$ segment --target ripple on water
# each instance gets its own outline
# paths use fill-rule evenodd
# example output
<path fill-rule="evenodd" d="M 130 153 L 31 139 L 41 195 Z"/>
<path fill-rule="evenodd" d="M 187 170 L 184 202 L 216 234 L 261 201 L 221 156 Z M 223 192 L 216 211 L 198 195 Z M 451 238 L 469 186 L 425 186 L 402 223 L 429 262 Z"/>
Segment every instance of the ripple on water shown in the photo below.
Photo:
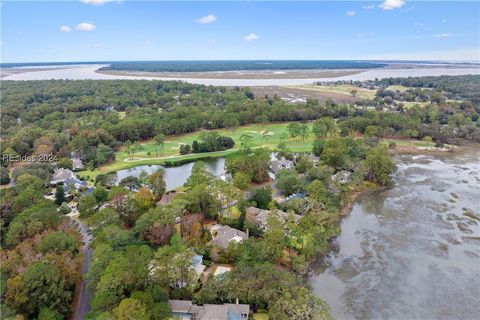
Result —
<path fill-rule="evenodd" d="M 478 222 L 474 218 L 478 210 L 480 169 L 479 152 L 437 156 L 397 156 L 398 171 L 394 174 L 395 186 L 389 189 L 361 196 L 353 207 L 350 215 L 342 221 L 341 234 L 337 239 L 339 253 L 331 255 L 331 263 L 325 272 L 311 279 L 315 293 L 326 300 L 331 305 L 333 315 L 340 319 L 474 319 L 480 314 L 480 232 Z"/>

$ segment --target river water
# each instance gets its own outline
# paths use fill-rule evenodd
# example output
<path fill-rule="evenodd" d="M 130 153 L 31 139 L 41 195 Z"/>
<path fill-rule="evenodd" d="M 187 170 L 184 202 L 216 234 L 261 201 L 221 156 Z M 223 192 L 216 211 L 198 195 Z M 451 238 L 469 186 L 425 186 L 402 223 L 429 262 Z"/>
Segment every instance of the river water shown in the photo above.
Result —
<path fill-rule="evenodd" d="M 30 70 L 26 72 L 9 74 L 12 71 L 19 71 L 20 68 L 5 69 L 1 70 L 5 75 L 1 80 L 44 80 L 59 79 L 82 80 L 86 79 L 101 80 L 129 79 L 132 80 L 173 80 L 184 81 L 189 83 L 222 86 L 273 86 L 296 85 L 312 83 L 317 81 L 358 80 L 371 80 L 392 77 L 409 77 L 430 76 L 451 75 L 480 74 L 480 68 L 476 66 L 460 68 L 456 67 L 448 67 L 436 66 L 420 68 L 378 68 L 365 70 L 360 73 L 346 76 L 326 78 L 272 79 L 241 79 L 233 78 L 229 79 L 187 78 L 153 77 L 130 75 L 112 75 L 95 72 L 100 68 L 108 65 L 85 64 L 87 65 L 73 65 L 55 66 L 45 70 Z"/>
<path fill-rule="evenodd" d="M 476 148 L 452 154 L 430 156 L 424 155 L 402 155 L 395 158 L 398 168 L 394 176 L 395 184 L 392 188 L 362 195 L 356 202 L 349 216 L 342 221 L 340 236 L 333 242 L 334 250 L 327 258 L 323 270 L 309 279 L 316 294 L 330 304 L 334 317 L 338 319 L 480 319 L 480 235 L 479 222 L 466 216 L 466 211 L 480 216 L 480 149 Z"/>

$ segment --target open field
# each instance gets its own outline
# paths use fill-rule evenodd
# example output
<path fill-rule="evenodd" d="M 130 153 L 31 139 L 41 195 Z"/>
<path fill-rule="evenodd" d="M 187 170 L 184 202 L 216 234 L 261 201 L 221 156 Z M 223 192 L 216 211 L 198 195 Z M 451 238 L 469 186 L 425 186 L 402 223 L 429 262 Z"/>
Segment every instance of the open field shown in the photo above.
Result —
<path fill-rule="evenodd" d="M 402 92 L 408 90 L 409 88 L 405 86 L 401 85 L 391 85 L 387 87 L 386 90 L 389 90 Z"/>
<path fill-rule="evenodd" d="M 355 98 L 366 99 L 371 99 L 375 98 L 376 90 L 372 90 L 361 88 L 351 85 L 338 85 L 326 86 L 322 85 L 306 84 L 307 85 L 287 86 L 287 88 L 314 91 L 322 92 L 327 93 L 333 93 L 355 97 L 351 95 L 352 90 L 356 90 Z"/>
<path fill-rule="evenodd" d="M 179 146 L 182 144 L 191 144 L 195 140 L 199 140 L 199 136 L 202 131 L 183 135 L 167 137 L 163 149 L 159 147 L 157 148 L 152 140 L 141 143 L 132 156 L 128 154 L 125 148 L 116 153 L 116 159 L 114 162 L 101 167 L 93 171 L 90 170 L 79 172 L 79 176 L 84 177 L 94 178 L 99 174 L 103 174 L 117 171 L 143 165 L 163 164 L 167 161 L 192 161 L 207 158 L 223 157 L 237 151 L 240 146 L 240 135 L 247 134 L 252 136 L 251 148 L 267 147 L 273 149 L 282 141 L 281 137 L 283 133 L 287 132 L 287 127 L 290 123 L 270 123 L 266 124 L 255 124 L 239 127 L 234 130 L 230 129 L 226 129 L 216 130 L 219 134 L 229 136 L 235 141 L 235 147 L 229 150 L 206 153 L 200 153 L 184 155 L 179 155 Z M 294 152 L 310 152 L 312 148 L 312 143 L 315 138 L 311 132 L 309 136 L 306 140 L 297 139 L 293 140 L 289 138 L 285 140 L 287 147 Z M 414 147 L 432 147 L 434 143 L 415 140 L 410 141 L 406 140 L 394 140 L 390 139 L 387 141 L 395 141 L 397 146 Z M 268 132 L 268 138 L 264 137 L 263 132 Z M 310 130 L 313 124 L 309 123 Z"/>
<path fill-rule="evenodd" d="M 262 97 L 266 95 L 273 98 L 275 94 L 284 100 L 293 103 L 305 103 L 307 98 L 317 99 L 321 103 L 325 102 L 328 99 L 338 103 L 352 103 L 364 100 L 359 97 L 354 97 L 348 94 L 329 91 L 307 90 L 298 86 L 257 86 L 255 87 L 251 87 L 251 91 L 257 96 Z"/>
<path fill-rule="evenodd" d="M 417 102 L 401 101 L 397 101 L 397 103 L 403 103 L 405 109 L 408 109 L 416 105 L 421 106 L 419 107 L 424 107 L 430 104 L 430 102 Z"/>

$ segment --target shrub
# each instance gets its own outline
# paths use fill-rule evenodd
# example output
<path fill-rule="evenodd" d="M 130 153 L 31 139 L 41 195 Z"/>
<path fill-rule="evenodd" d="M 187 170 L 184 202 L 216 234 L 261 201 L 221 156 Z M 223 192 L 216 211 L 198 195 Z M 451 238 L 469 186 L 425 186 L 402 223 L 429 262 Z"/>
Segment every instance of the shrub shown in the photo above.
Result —
<path fill-rule="evenodd" d="M 238 172 L 234 174 L 233 181 L 234 186 L 242 190 L 243 190 L 247 189 L 250 185 L 251 179 L 246 173 L 240 172 Z"/>
<path fill-rule="evenodd" d="M 181 144 L 183 145 L 180 145 L 179 150 L 180 154 L 184 155 L 190 153 L 190 145 L 185 144 Z"/>

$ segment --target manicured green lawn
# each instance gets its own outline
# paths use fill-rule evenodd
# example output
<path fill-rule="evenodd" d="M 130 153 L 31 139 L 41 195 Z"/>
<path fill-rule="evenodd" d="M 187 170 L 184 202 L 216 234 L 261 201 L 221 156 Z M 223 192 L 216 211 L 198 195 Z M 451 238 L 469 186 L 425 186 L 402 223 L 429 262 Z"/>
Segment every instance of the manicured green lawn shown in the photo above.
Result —
<path fill-rule="evenodd" d="M 228 136 L 234 139 L 236 148 L 240 148 L 240 136 L 247 134 L 253 137 L 251 148 L 264 147 L 275 147 L 281 142 L 280 138 L 283 132 L 287 132 L 288 123 L 273 124 L 256 124 L 239 127 L 234 130 L 230 130 L 224 129 L 216 130 L 219 134 Z M 202 131 L 179 136 L 167 137 L 165 142 L 163 148 L 156 148 L 155 144 L 151 141 L 140 144 L 141 149 L 134 153 L 134 158 L 154 158 L 178 155 L 180 144 L 187 144 L 191 145 L 194 140 L 198 140 Z M 314 136 L 311 134 L 308 140 L 303 141 L 299 139 L 295 140 L 288 139 L 286 142 L 288 147 L 304 149 L 306 145 L 310 146 Z M 120 151 L 117 155 L 118 159 L 122 160 L 128 158 L 126 151 Z M 262 133 L 267 132 L 268 136 L 266 138 Z"/>
<path fill-rule="evenodd" d="M 389 140 L 384 140 L 381 142 L 387 145 L 388 145 L 389 141 L 394 141 L 397 146 L 406 147 L 434 147 L 435 144 L 433 142 L 429 142 L 417 140 L 403 140 L 391 139 Z"/>
<path fill-rule="evenodd" d="M 101 167 L 94 171 L 85 171 L 78 174 L 81 176 L 88 176 L 93 179 L 100 173 L 106 173 L 147 164 L 161 164 L 167 161 L 188 160 L 194 160 L 209 157 L 218 157 L 225 156 L 240 149 L 240 136 L 247 134 L 252 137 L 251 148 L 265 147 L 274 148 L 281 142 L 282 133 L 287 132 L 287 127 L 289 123 L 271 123 L 267 124 L 256 124 L 239 127 L 234 130 L 228 129 L 224 129 L 216 130 L 219 134 L 229 136 L 235 141 L 235 148 L 223 151 L 197 154 L 179 155 L 179 147 L 182 143 L 191 145 L 194 140 L 199 140 L 200 132 L 176 136 L 170 136 L 166 138 L 163 148 L 156 146 L 153 140 L 148 141 L 141 143 L 132 156 L 128 154 L 125 148 L 116 153 L 116 160 L 112 163 Z M 310 151 L 314 137 L 311 132 L 309 136 L 306 140 L 297 139 L 293 140 L 289 138 L 285 142 L 288 148 L 293 151 L 300 152 Z M 267 137 L 262 133 L 267 132 Z M 311 124 L 309 126 L 311 130 Z"/>
<path fill-rule="evenodd" d="M 221 129 L 216 131 L 223 135 L 229 136 L 233 138 L 235 142 L 235 148 L 227 150 L 215 152 L 183 155 L 179 155 L 179 146 L 182 144 L 191 144 L 195 140 L 199 140 L 199 136 L 201 132 L 197 132 L 178 136 L 171 136 L 166 138 L 163 149 L 156 147 L 153 140 L 147 141 L 140 144 L 131 157 L 127 152 L 125 148 L 116 153 L 116 160 L 112 163 L 101 167 L 93 171 L 88 171 L 79 172 L 79 177 L 94 179 L 99 174 L 103 174 L 142 165 L 162 164 L 166 161 L 195 160 L 206 158 L 223 157 L 237 151 L 240 146 L 240 135 L 247 134 L 253 137 L 251 144 L 251 148 L 267 147 L 273 149 L 281 142 L 282 133 L 288 132 L 287 127 L 290 123 L 270 123 L 268 124 L 255 124 L 239 127 L 234 130 Z M 299 138 L 294 140 L 289 137 L 285 142 L 288 148 L 295 152 L 307 152 L 311 151 L 314 138 L 313 132 L 309 136 L 305 141 Z M 433 146 L 433 143 L 414 140 L 410 141 L 406 140 L 390 140 L 395 141 L 398 146 L 429 147 Z M 269 133 L 267 138 L 263 135 L 264 131 Z M 308 123 L 311 131 L 312 124 Z M 386 139 L 384 143 L 388 143 Z"/>

